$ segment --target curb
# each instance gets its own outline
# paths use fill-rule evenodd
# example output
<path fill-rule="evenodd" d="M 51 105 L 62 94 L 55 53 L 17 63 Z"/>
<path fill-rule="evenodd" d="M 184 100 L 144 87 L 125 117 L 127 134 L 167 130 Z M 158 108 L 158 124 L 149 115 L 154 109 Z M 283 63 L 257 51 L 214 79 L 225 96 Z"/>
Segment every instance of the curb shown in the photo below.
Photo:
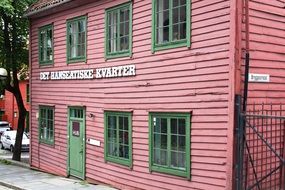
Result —
<path fill-rule="evenodd" d="M 11 184 L 2 182 L 0 180 L 0 185 L 11 189 L 18 190 L 25 190 L 25 189 L 15 186 Z"/>
<path fill-rule="evenodd" d="M 9 159 L 0 158 L 0 162 L 5 162 L 5 163 L 13 165 L 22 167 L 30 169 L 30 165 L 29 164 L 18 161 L 13 160 Z"/>

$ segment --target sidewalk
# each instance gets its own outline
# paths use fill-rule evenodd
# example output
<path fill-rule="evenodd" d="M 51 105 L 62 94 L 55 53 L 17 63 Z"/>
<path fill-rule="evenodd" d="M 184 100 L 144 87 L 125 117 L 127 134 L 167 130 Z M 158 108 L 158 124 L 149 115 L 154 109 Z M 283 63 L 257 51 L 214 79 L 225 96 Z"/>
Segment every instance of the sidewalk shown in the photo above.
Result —
<path fill-rule="evenodd" d="M 12 189 L 21 190 L 78 190 L 76 189 L 83 190 L 116 190 L 116 189 L 109 187 L 101 185 L 95 185 L 89 184 L 84 181 L 79 180 L 75 179 L 71 179 L 57 176 L 33 170 L 27 167 L 22 167 L 27 165 L 20 166 L 21 163 L 14 162 L 12 163 L 9 161 L 1 159 L 0 164 L 0 185 L 8 187 Z"/>

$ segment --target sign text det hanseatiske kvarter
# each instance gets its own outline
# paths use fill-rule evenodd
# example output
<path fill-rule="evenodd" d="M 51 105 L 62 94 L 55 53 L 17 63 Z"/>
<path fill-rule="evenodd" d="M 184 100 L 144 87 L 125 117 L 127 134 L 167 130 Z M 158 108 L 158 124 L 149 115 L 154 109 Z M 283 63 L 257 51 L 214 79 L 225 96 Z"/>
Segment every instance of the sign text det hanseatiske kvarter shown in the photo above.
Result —
<path fill-rule="evenodd" d="M 94 77 L 94 70 L 92 69 L 87 69 L 83 70 L 78 70 L 60 71 L 44 72 L 40 72 L 40 80 L 67 80 L 88 79 L 93 79 Z M 102 78 L 112 78 L 119 77 L 134 76 L 136 75 L 135 70 L 135 65 L 126 65 L 124 66 L 118 66 L 114 67 L 100 68 L 96 69 L 96 73 L 95 78 L 99 79 Z"/>

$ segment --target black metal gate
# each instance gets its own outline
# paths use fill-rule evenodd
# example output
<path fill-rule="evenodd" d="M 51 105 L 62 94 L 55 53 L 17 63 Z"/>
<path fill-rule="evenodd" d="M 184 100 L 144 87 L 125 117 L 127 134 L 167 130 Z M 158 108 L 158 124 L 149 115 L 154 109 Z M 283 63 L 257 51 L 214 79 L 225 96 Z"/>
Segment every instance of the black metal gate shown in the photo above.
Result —
<path fill-rule="evenodd" d="M 284 111 L 282 105 L 270 104 L 261 104 L 247 105 L 248 112 L 243 113 L 241 107 L 241 98 L 238 96 L 236 103 L 237 126 L 236 137 L 236 190 L 281 190 L 285 189 L 285 164 L 284 160 L 285 146 L 284 147 L 285 139 L 285 119 L 282 115 Z"/>

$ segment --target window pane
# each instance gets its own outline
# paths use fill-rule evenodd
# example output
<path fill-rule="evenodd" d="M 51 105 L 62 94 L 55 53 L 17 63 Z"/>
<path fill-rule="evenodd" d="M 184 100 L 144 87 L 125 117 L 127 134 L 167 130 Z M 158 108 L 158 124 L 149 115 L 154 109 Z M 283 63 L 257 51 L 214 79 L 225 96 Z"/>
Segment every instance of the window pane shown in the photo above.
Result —
<path fill-rule="evenodd" d="M 186 141 L 185 136 L 179 136 L 178 141 L 178 150 L 181 151 L 185 152 L 186 151 L 186 147 L 185 144 L 186 146 Z"/>
<path fill-rule="evenodd" d="M 162 118 L 161 121 L 161 133 L 167 133 L 167 119 L 166 118 Z"/>
<path fill-rule="evenodd" d="M 161 135 L 161 148 L 163 149 L 167 149 L 167 135 Z"/>
<path fill-rule="evenodd" d="M 112 12 L 112 13 L 107 14 L 109 15 L 109 20 L 108 18 L 109 22 L 108 24 L 109 28 L 108 36 L 109 42 L 109 52 L 113 52 L 117 51 L 117 14 L 116 14 Z"/>
<path fill-rule="evenodd" d="M 126 50 L 130 49 L 129 48 L 129 42 L 128 37 L 123 37 L 121 38 L 120 39 L 120 49 L 121 51 Z"/>
<path fill-rule="evenodd" d="M 179 21 L 179 15 L 180 17 L 179 12 L 179 6 L 178 8 L 174 8 L 172 14 L 173 20 L 173 24 L 177 24 Z"/>
<path fill-rule="evenodd" d="M 118 156 L 117 155 L 116 151 L 117 152 L 116 144 L 108 142 L 108 155 L 114 156 Z"/>
<path fill-rule="evenodd" d="M 124 117 L 118 117 L 119 119 L 119 129 L 122 130 L 124 129 Z"/>
<path fill-rule="evenodd" d="M 160 153 L 161 157 L 160 158 L 160 165 L 167 165 L 167 151 L 165 150 L 161 150 Z"/>
<path fill-rule="evenodd" d="M 180 5 L 180 0 L 173 0 L 173 7 L 176 7 Z"/>
<path fill-rule="evenodd" d="M 120 146 L 119 150 L 120 148 L 119 152 L 119 157 L 128 158 L 129 158 L 129 153 L 128 155 L 129 147 L 127 146 L 120 145 Z"/>
<path fill-rule="evenodd" d="M 108 128 L 111 129 L 116 129 L 116 116 L 108 116 Z"/>
<path fill-rule="evenodd" d="M 156 148 L 160 148 L 161 146 L 161 135 L 159 134 L 155 134 L 154 137 L 154 147 Z"/>
<path fill-rule="evenodd" d="M 181 23 L 180 25 L 179 23 L 179 28 L 180 34 L 179 39 L 186 39 L 186 23 Z"/>
<path fill-rule="evenodd" d="M 155 117 L 153 117 L 153 122 L 154 132 L 160 133 L 161 132 L 160 127 L 160 119 Z"/>
<path fill-rule="evenodd" d="M 85 20 L 80 20 L 82 21 L 78 21 L 78 32 L 81 33 L 85 33 L 86 26 L 84 25 L 86 25 Z"/>
<path fill-rule="evenodd" d="M 171 166 L 173 167 L 177 167 L 178 165 L 178 159 L 177 152 L 176 151 L 172 151 L 171 154 Z"/>
<path fill-rule="evenodd" d="M 172 153 L 171 151 L 171 166 L 175 168 L 178 168 L 182 170 L 185 170 L 186 166 L 185 159 L 186 161 L 185 153 L 182 153 L 173 151 Z"/>
<path fill-rule="evenodd" d="M 178 164 L 177 167 L 181 168 L 179 169 L 184 169 L 185 171 L 186 167 L 186 154 L 184 153 L 177 153 L 178 158 L 177 162 L 178 160 Z"/>
<path fill-rule="evenodd" d="M 178 120 L 179 128 L 179 134 L 184 135 L 186 134 L 186 120 L 184 119 L 180 119 Z"/>
<path fill-rule="evenodd" d="M 116 130 L 108 129 L 108 141 L 111 142 L 116 142 Z"/>
<path fill-rule="evenodd" d="M 173 134 L 177 134 L 178 132 L 177 119 L 171 119 L 171 133 Z"/>
<path fill-rule="evenodd" d="M 177 150 L 178 148 L 178 143 L 177 142 L 178 140 L 176 135 L 171 135 L 171 150 Z"/>
<path fill-rule="evenodd" d="M 156 24 L 156 29 L 157 37 L 156 35 L 157 42 L 158 44 L 165 43 L 169 41 L 169 4 L 168 0 L 158 0 L 157 3 L 157 8 L 156 19 L 157 17 Z"/>
<path fill-rule="evenodd" d="M 154 152 L 154 163 L 160 165 L 167 165 L 167 151 L 158 149 L 155 149 Z"/>

